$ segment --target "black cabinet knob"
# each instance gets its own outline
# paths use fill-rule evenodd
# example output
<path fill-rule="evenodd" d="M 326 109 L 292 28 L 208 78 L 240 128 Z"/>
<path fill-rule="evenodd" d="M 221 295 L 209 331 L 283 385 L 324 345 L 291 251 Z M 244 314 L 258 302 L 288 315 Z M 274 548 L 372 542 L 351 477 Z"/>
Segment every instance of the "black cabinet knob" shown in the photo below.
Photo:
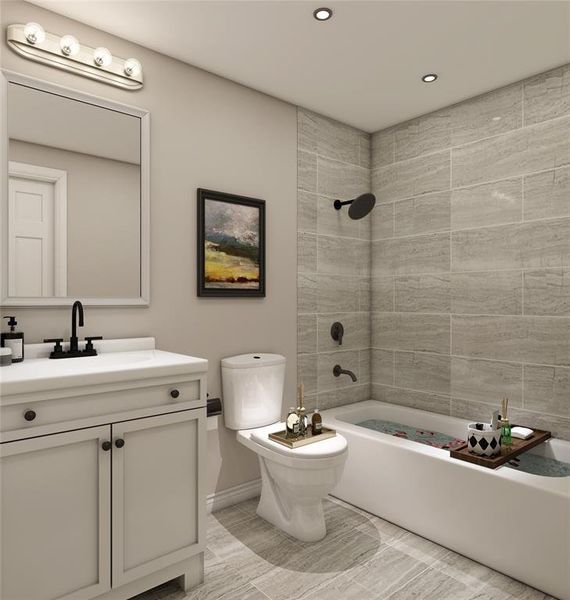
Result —
<path fill-rule="evenodd" d="M 179 397 L 180 393 L 178 389 L 174 389 L 170 391 L 170 394 L 172 398 L 176 399 Z"/>
<path fill-rule="evenodd" d="M 28 410 L 24 412 L 24 417 L 26 421 L 33 421 L 36 417 L 36 412 L 32 410 Z"/>
<path fill-rule="evenodd" d="M 115 446 L 118 448 L 122 448 L 125 444 L 125 443 L 124 439 L 120 438 L 119 438 L 115 440 Z"/>
<path fill-rule="evenodd" d="M 112 446 L 110 441 L 104 441 L 101 446 L 104 451 L 108 451 L 110 450 Z"/>

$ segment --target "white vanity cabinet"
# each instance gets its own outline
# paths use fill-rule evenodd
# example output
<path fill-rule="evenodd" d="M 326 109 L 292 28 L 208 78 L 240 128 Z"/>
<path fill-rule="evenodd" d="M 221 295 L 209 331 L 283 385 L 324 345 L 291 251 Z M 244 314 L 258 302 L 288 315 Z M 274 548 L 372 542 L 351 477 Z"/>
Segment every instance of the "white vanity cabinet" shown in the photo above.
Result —
<path fill-rule="evenodd" d="M 44 391 L 3 394 L 0 405 L 1 563 L 0 599 L 5 600 L 122 600 L 176 577 L 187 590 L 202 581 L 205 528 L 206 361 L 194 360 L 185 373 L 179 362 L 174 370 L 147 371 L 120 381 L 116 381 L 90 385 L 85 395 L 78 394 L 76 384 L 58 389 L 43 381 Z M 75 402 L 72 421 L 66 413 L 71 398 Z M 12 393 L 18 386 L 3 385 Z M 90 359 L 78 358 L 75 365 Z M 53 365 L 55 370 L 70 367 Z"/>

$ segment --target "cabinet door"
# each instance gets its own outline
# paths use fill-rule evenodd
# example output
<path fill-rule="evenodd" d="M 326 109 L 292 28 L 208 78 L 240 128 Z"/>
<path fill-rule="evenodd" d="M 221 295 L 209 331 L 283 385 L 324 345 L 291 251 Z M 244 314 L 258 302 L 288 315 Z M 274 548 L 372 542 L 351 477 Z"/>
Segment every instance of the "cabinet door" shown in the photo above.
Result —
<path fill-rule="evenodd" d="M 82 600 L 94 597 L 110 589 L 110 466 L 111 452 L 102 450 L 102 441 L 110 441 L 110 425 L 1 444 L 0 448 L 1 488 L 1 600 Z"/>
<path fill-rule="evenodd" d="M 204 549 L 205 524 L 204 454 L 206 429 L 205 421 L 206 415 L 205 409 L 197 409 L 113 424 L 112 489 L 112 520 L 113 586 L 121 585 L 191 556 Z"/>

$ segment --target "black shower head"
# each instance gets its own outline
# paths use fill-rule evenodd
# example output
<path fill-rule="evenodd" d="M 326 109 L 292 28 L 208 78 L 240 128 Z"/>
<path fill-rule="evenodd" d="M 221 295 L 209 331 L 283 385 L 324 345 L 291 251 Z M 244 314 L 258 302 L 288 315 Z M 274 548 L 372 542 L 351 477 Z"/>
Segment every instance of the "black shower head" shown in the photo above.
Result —
<path fill-rule="evenodd" d="M 334 208 L 339 211 L 343 205 L 350 205 L 348 212 L 349 217 L 354 220 L 361 219 L 370 213 L 374 207 L 376 200 L 374 195 L 370 193 L 365 193 L 352 200 L 345 201 L 335 200 L 334 203 Z"/>

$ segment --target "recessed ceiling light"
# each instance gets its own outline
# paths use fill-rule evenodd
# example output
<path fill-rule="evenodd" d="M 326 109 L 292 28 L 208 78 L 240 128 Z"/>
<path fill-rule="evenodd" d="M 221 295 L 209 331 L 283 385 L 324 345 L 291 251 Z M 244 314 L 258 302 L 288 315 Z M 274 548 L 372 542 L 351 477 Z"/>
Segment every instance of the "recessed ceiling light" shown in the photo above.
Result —
<path fill-rule="evenodd" d="M 438 77 L 438 75 L 434 73 L 430 73 L 423 76 L 422 77 L 422 81 L 426 83 L 430 83 L 436 81 Z"/>
<path fill-rule="evenodd" d="M 316 9 L 313 13 L 314 18 L 319 21 L 325 21 L 331 18 L 333 13 L 332 9 L 326 7 L 323 7 Z"/>

